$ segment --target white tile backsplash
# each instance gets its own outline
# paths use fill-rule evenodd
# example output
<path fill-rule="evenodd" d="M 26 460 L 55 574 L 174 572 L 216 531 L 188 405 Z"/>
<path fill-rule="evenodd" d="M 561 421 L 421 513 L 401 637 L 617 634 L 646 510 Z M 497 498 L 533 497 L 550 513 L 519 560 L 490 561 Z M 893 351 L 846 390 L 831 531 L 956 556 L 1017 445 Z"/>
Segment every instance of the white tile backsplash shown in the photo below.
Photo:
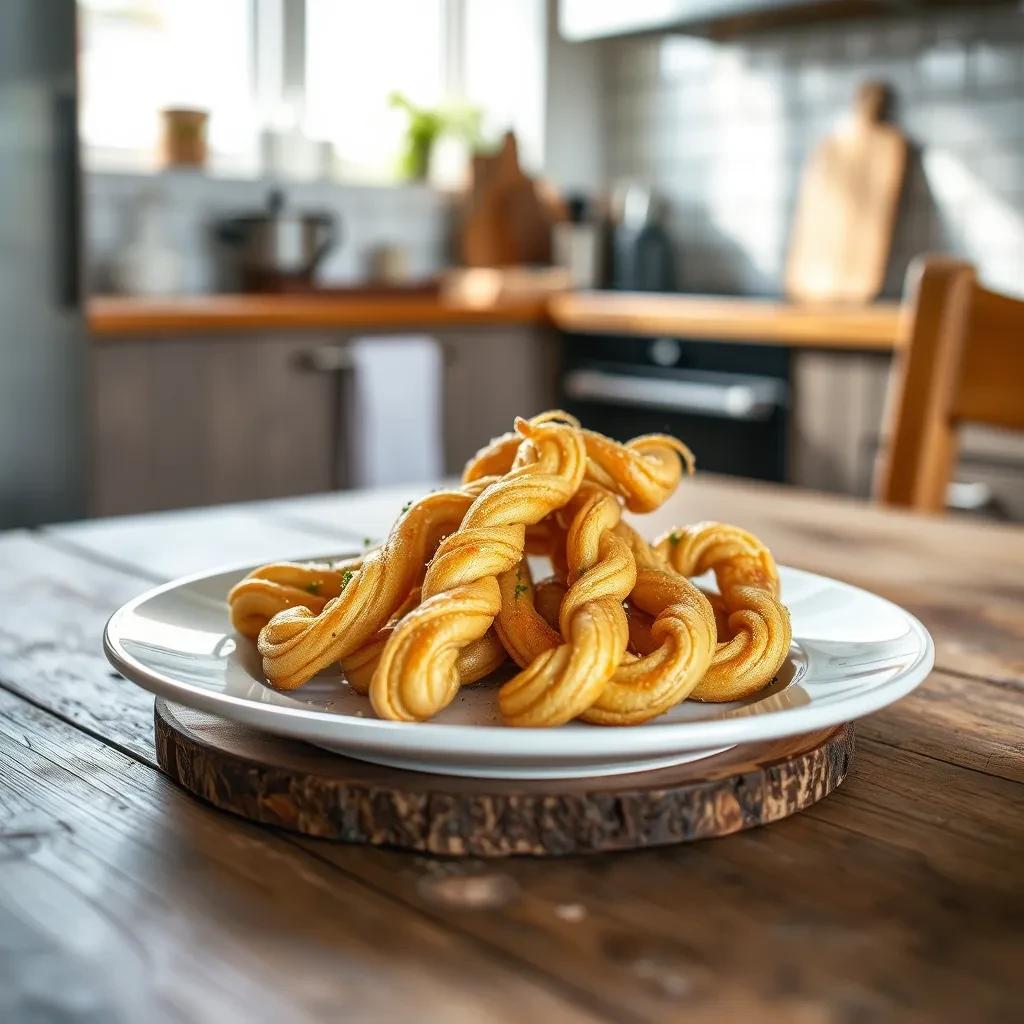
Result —
<path fill-rule="evenodd" d="M 93 292 L 112 291 L 112 265 L 133 236 L 133 220 L 141 198 L 149 196 L 158 204 L 162 240 L 180 256 L 184 275 L 180 290 L 185 293 L 203 293 L 217 290 L 230 282 L 230 261 L 212 237 L 216 221 L 262 208 L 274 183 L 256 180 L 230 180 L 192 172 L 170 171 L 153 175 L 92 172 L 85 177 L 85 215 L 87 246 L 87 274 Z M 340 225 L 340 242 L 323 263 L 319 276 L 324 283 L 349 284 L 364 279 L 370 251 L 383 244 L 398 244 L 407 250 L 412 277 L 432 276 L 444 265 L 449 242 L 450 199 L 442 192 L 420 185 L 384 187 L 342 185 L 327 183 L 295 183 L 284 186 L 287 202 L 296 209 L 327 210 L 335 214 Z"/>
<path fill-rule="evenodd" d="M 647 180 L 669 200 L 668 223 L 679 244 L 680 286 L 696 291 L 780 291 L 788 229 L 802 167 L 816 142 L 847 112 L 858 83 L 873 76 L 889 82 L 895 94 L 894 115 L 914 146 L 886 287 L 887 294 L 898 295 L 907 263 L 919 252 L 946 249 L 976 262 L 984 281 L 1024 294 L 1024 8 L 1015 3 L 983 9 L 934 10 L 905 16 L 830 22 L 758 33 L 723 43 L 681 35 L 612 40 L 605 44 L 606 173 L 610 178 L 637 177 Z"/>

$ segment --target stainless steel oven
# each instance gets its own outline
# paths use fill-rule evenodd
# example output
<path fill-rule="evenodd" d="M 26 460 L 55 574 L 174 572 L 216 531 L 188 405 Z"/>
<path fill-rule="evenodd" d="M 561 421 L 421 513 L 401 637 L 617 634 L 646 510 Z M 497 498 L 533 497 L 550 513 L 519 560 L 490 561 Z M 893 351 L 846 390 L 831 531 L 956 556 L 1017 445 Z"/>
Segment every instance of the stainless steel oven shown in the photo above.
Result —
<path fill-rule="evenodd" d="M 780 482 L 786 479 L 790 369 L 790 352 L 783 347 L 664 337 L 566 335 L 562 342 L 561 404 L 592 428 L 622 440 L 646 432 L 664 432 L 677 436 L 693 449 L 700 469 Z"/>

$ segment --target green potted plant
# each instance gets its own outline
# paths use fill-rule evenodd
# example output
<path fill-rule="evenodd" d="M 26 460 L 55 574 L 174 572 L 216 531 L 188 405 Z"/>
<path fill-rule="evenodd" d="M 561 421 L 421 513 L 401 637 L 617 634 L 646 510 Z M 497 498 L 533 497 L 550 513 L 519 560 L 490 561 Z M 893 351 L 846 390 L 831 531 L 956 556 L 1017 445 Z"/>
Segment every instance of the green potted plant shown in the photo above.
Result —
<path fill-rule="evenodd" d="M 398 168 L 400 175 L 405 179 L 424 180 L 428 174 L 433 146 L 441 135 L 448 133 L 461 137 L 471 148 L 477 144 L 480 132 L 481 112 L 476 108 L 459 104 L 446 104 L 433 108 L 419 107 L 399 92 L 393 92 L 389 98 L 391 106 L 406 113 L 408 118 Z"/>

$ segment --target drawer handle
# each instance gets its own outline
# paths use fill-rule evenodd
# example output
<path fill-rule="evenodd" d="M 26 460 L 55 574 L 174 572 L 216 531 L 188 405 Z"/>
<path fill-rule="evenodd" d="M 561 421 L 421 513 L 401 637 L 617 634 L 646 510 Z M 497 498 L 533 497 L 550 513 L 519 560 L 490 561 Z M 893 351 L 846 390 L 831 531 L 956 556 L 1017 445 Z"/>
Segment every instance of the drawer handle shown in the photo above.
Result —
<path fill-rule="evenodd" d="M 303 369 L 319 373 L 329 373 L 350 372 L 354 367 L 352 356 L 345 346 L 323 346 L 309 349 L 299 354 L 297 358 L 298 365 Z"/>
<path fill-rule="evenodd" d="M 615 402 L 620 405 L 718 417 L 735 420 L 766 421 L 782 403 L 779 384 L 775 381 L 722 383 L 694 380 L 665 379 L 619 375 L 592 369 L 576 369 L 568 373 L 564 380 L 564 390 L 569 397 L 582 400 Z"/>

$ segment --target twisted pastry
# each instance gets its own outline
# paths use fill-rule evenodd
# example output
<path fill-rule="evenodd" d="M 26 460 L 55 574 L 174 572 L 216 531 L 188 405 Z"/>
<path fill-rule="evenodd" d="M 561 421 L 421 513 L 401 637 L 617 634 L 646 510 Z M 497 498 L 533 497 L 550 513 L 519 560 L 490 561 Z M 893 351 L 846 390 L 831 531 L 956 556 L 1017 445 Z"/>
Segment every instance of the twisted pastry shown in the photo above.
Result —
<path fill-rule="evenodd" d="M 301 606 L 318 615 L 331 599 L 338 596 L 351 577 L 378 548 L 374 548 L 359 555 L 332 563 L 274 563 L 258 568 L 233 587 L 228 596 L 231 621 L 236 631 L 251 639 L 256 639 L 262 629 L 273 616 L 289 607 Z M 417 503 L 413 519 L 422 518 L 421 525 L 427 532 L 423 539 L 425 553 L 416 584 L 421 583 L 427 557 L 433 552 L 443 535 L 456 529 L 474 497 L 481 491 L 488 481 L 482 478 L 453 491 L 439 492 L 427 496 Z"/>
<path fill-rule="evenodd" d="M 627 615 L 629 634 L 628 652 L 636 656 L 641 656 L 649 654 L 656 649 L 657 644 L 652 637 L 653 617 L 630 603 L 627 607 Z"/>
<path fill-rule="evenodd" d="M 657 569 L 645 569 L 638 572 L 636 584 L 630 595 L 630 603 L 654 618 L 647 633 L 648 652 L 638 660 L 624 660 L 594 703 L 581 715 L 586 721 L 604 725 L 625 725 L 638 724 L 660 715 L 686 698 L 701 682 L 712 660 L 716 638 L 714 613 L 706 597 L 684 577 Z"/>
<path fill-rule="evenodd" d="M 731 701 L 749 696 L 761 689 L 775 677 L 787 656 L 791 640 L 791 629 L 788 612 L 779 600 L 779 579 L 774 560 L 766 547 L 753 535 L 736 527 L 721 523 L 703 522 L 664 535 L 656 544 L 657 552 L 669 559 L 673 568 L 684 576 L 699 575 L 710 570 L 714 572 L 724 608 L 728 615 L 728 633 L 718 644 L 706 676 L 692 692 L 694 698 L 707 701 Z"/>
<path fill-rule="evenodd" d="M 422 578 L 428 553 L 436 547 L 441 535 L 462 519 L 474 499 L 489 483 L 480 479 L 457 490 L 442 491 L 429 494 L 407 510 L 394 525 L 385 543 L 363 557 L 356 568 L 343 570 L 337 595 L 329 599 L 318 614 L 305 605 L 288 606 L 274 615 L 261 630 L 258 641 L 265 675 L 277 689 L 295 689 L 324 668 L 353 654 L 390 620 Z M 232 593 L 234 602 L 251 599 L 253 587 L 246 588 L 244 580 Z"/>
<path fill-rule="evenodd" d="M 652 569 L 667 572 L 674 572 L 668 558 L 652 545 L 637 531 L 625 522 L 620 522 L 616 527 L 616 532 L 629 546 L 639 569 Z"/>
<path fill-rule="evenodd" d="M 615 529 L 629 544 L 637 563 L 638 569 L 656 569 L 668 572 L 675 572 L 668 558 L 659 550 L 650 544 L 632 527 L 623 522 Z M 630 626 L 631 648 L 642 654 L 650 653 L 657 645 L 650 637 L 650 629 L 653 624 L 653 618 L 632 604 L 627 610 Z M 731 636 L 728 625 L 728 612 L 720 595 L 698 587 L 708 601 L 714 614 L 717 636 Z"/>
<path fill-rule="evenodd" d="M 586 479 L 622 497 L 630 511 L 637 513 L 648 512 L 657 508 L 675 491 L 684 473 L 692 474 L 695 460 L 688 447 L 676 439 L 662 434 L 643 435 L 623 444 L 592 431 L 583 429 L 588 459 Z M 510 471 L 522 440 L 513 434 L 506 434 L 496 439 L 476 453 L 464 469 L 463 480 L 468 482 L 487 474 L 501 474 Z M 556 412 L 542 414 L 546 417 L 566 416 Z"/>
<path fill-rule="evenodd" d="M 329 600 L 339 595 L 348 577 L 361 567 L 363 555 L 356 558 L 334 563 L 274 563 L 258 568 L 233 587 L 228 596 L 231 624 L 236 631 L 251 639 L 256 639 L 262 629 L 273 616 L 288 607 L 301 606 L 316 614 L 321 612 Z"/>
<path fill-rule="evenodd" d="M 398 609 L 390 622 L 382 628 L 360 648 L 340 660 L 348 684 L 360 694 L 368 694 L 371 681 L 386 643 L 404 615 L 420 603 L 421 592 L 418 586 L 403 605 Z M 507 660 L 508 655 L 497 636 L 489 630 L 484 636 L 460 651 L 456 664 L 460 685 L 469 685 L 487 676 Z"/>
<path fill-rule="evenodd" d="M 580 717 L 595 724 L 616 725 L 637 724 L 660 715 L 686 698 L 706 674 L 715 648 L 716 632 L 714 611 L 706 595 L 670 568 L 669 563 L 630 527 L 621 522 L 614 527 L 615 534 L 634 552 L 638 568 L 637 581 L 629 596 L 629 644 L 644 656 L 636 660 L 626 653 L 619 667 Z M 534 589 L 525 560 L 518 568 L 498 579 L 502 589 L 502 609 L 495 622 L 497 632 L 513 660 L 524 667 L 561 640 L 550 626 L 551 607 L 560 608 L 565 590 L 556 580 Z"/>
<path fill-rule="evenodd" d="M 636 565 L 628 546 L 614 531 L 622 514 L 618 501 L 603 488 L 583 487 L 573 503 L 574 514 L 567 538 L 567 553 L 571 584 L 561 603 L 559 620 L 562 642 L 535 655 L 525 668 L 499 690 L 499 703 L 505 723 L 520 726 L 554 726 L 573 720 L 596 701 L 624 657 L 628 640 L 628 625 L 622 603 L 636 583 Z M 527 644 L 539 645 L 552 631 L 535 611 L 530 631 L 521 634 L 527 641 L 520 650 L 509 650 L 517 661 L 534 652 Z M 522 627 L 515 612 L 503 600 L 498 629 L 502 637 Z"/>
<path fill-rule="evenodd" d="M 568 588 L 563 578 L 552 576 L 538 582 L 535 587 L 533 597 L 536 610 L 552 629 L 557 629 L 561 612 L 561 606 Z"/>
<path fill-rule="evenodd" d="M 593 431 L 584 430 L 588 457 L 588 479 L 621 496 L 630 512 L 641 513 L 655 510 L 676 490 L 684 473 L 692 475 L 695 461 L 688 447 L 678 440 L 667 435 L 655 434 L 643 435 L 621 444 Z"/>
<path fill-rule="evenodd" d="M 523 440 L 522 436 L 513 431 L 493 439 L 475 453 L 467 462 L 464 468 L 462 478 L 464 483 L 471 482 L 485 476 L 503 476 L 511 470 L 518 451 Z"/>
<path fill-rule="evenodd" d="M 270 682 L 285 689 L 300 685 L 322 668 L 340 660 L 353 688 L 370 694 L 375 711 L 385 718 L 426 719 L 451 701 L 459 687 L 485 676 L 510 654 L 522 670 L 498 692 L 499 705 L 508 724 L 557 725 L 576 717 L 600 724 L 634 724 L 658 715 L 688 696 L 711 701 L 737 700 L 759 690 L 776 675 L 788 652 L 791 630 L 772 556 L 756 538 L 734 527 L 709 522 L 672 532 L 652 546 L 620 518 L 623 504 L 633 512 L 651 511 L 665 501 L 694 462 L 686 446 L 664 435 L 643 435 L 623 445 L 583 428 L 569 415 L 556 411 L 516 423 L 516 432 L 494 440 L 467 463 L 462 488 L 429 495 L 401 517 L 382 547 L 337 564 L 274 563 L 249 574 L 229 595 L 232 622 L 242 635 L 257 637 Z M 556 576 L 534 586 L 525 552 L 549 556 Z M 686 578 L 713 569 L 720 594 L 704 594 Z"/>
<path fill-rule="evenodd" d="M 538 525 L 527 530 L 526 554 L 546 556 L 550 562 L 555 578 L 565 581 L 568 571 L 566 556 L 566 537 L 568 524 L 564 525 L 558 521 L 557 513 L 549 516 Z"/>
<path fill-rule="evenodd" d="M 532 421 L 516 420 L 516 432 L 533 444 L 531 457 L 485 488 L 466 513 L 459 530 L 442 540 L 423 580 L 423 603 L 403 618 L 386 643 L 370 686 L 371 703 L 381 717 L 402 720 L 420 720 L 430 717 L 450 702 L 459 687 L 458 652 L 487 633 L 501 605 L 497 576 L 518 565 L 524 553 L 526 529 L 566 503 L 578 489 L 586 466 L 584 446 L 579 429 L 542 417 Z"/>
<path fill-rule="evenodd" d="M 533 582 L 528 560 L 523 558 L 514 569 L 510 569 L 498 577 L 500 596 L 500 609 L 494 624 L 495 631 L 504 649 L 520 668 L 524 668 L 544 653 L 557 647 L 563 641 L 557 629 L 558 612 L 553 620 L 540 614 L 537 605 L 539 593 Z M 565 591 L 564 586 L 558 599 L 558 610 Z M 547 608 L 551 610 L 549 597 Z"/>

